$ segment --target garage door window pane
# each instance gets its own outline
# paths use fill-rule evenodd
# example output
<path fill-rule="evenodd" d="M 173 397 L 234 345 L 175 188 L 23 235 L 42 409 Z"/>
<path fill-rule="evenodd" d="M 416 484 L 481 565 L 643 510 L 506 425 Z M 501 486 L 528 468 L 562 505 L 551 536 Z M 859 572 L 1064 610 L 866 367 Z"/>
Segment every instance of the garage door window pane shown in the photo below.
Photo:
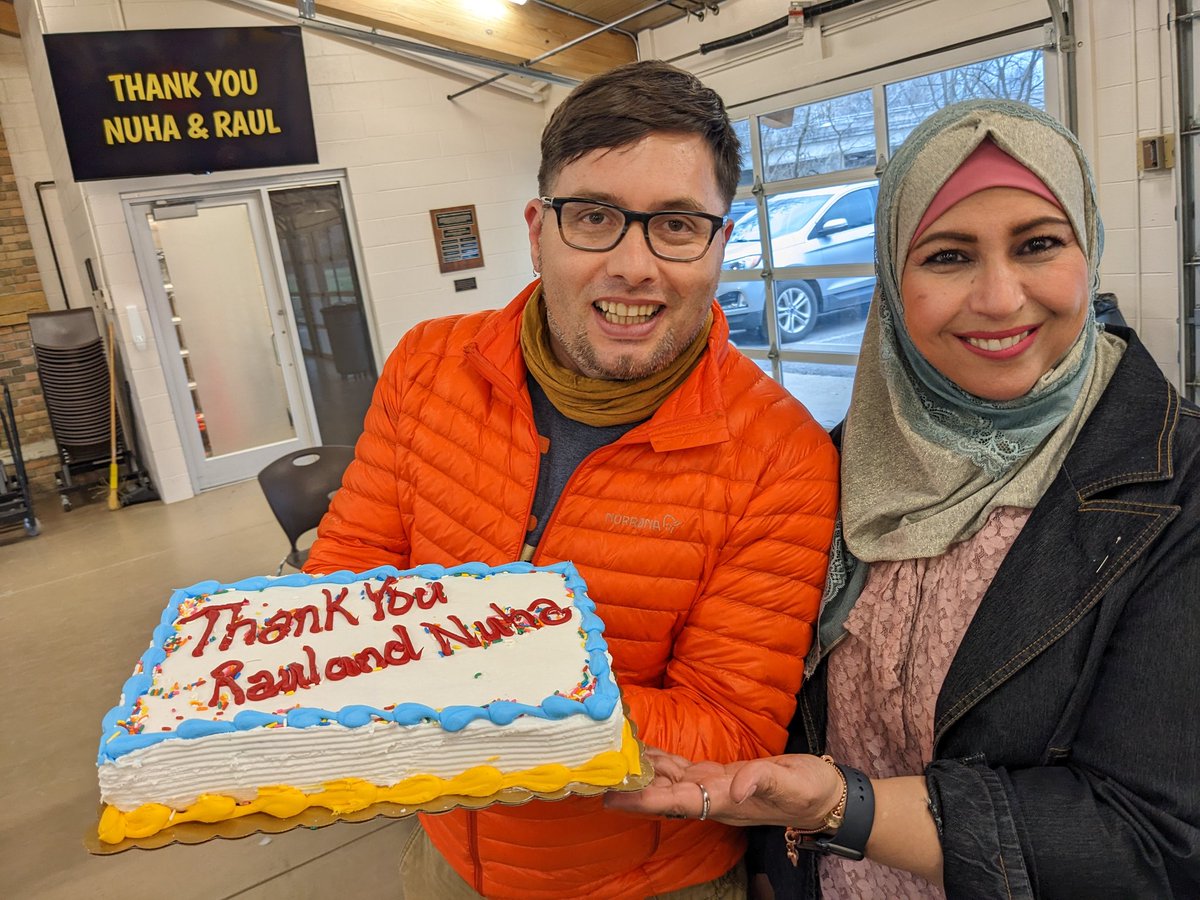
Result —
<path fill-rule="evenodd" d="M 1041 50 L 1029 50 L 938 72 L 885 86 L 890 152 L 894 152 L 920 122 L 945 106 L 964 100 L 999 97 L 1017 100 L 1045 109 L 1043 54 Z"/>
<path fill-rule="evenodd" d="M 869 267 L 873 264 L 874 216 L 878 190 L 876 181 L 811 189 L 783 194 L 768 198 L 773 259 L 775 269 L 788 266 L 821 266 L 847 264 L 861 264 Z M 726 255 L 735 247 L 731 240 Z"/>
<path fill-rule="evenodd" d="M 749 120 L 743 119 L 732 122 L 733 129 L 740 142 L 740 170 L 738 186 L 743 187 L 753 184 L 753 173 L 752 152 Z"/>
<path fill-rule="evenodd" d="M 717 299 L 729 323 L 731 343 L 739 347 L 765 347 L 766 340 L 763 295 L 764 283 L 759 274 L 755 273 L 749 281 L 721 282 L 717 289 Z"/>
<path fill-rule="evenodd" d="M 764 160 L 764 181 L 777 181 L 875 165 L 875 142 L 871 91 L 867 90 L 810 104 L 785 109 L 760 117 L 760 131 Z"/>

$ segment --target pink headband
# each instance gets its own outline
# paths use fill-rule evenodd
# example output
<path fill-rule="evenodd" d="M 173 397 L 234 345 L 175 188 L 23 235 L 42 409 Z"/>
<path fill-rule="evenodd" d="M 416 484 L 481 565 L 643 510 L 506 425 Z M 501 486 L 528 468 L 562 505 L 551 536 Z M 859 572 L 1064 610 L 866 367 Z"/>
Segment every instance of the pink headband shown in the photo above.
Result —
<path fill-rule="evenodd" d="M 984 190 L 997 187 L 1015 188 L 1027 191 L 1045 199 L 1061 210 L 1062 204 L 1038 176 L 1002 150 L 989 139 L 985 139 L 960 165 L 937 192 L 915 229 L 910 247 L 928 227 L 950 208 L 965 198 Z"/>

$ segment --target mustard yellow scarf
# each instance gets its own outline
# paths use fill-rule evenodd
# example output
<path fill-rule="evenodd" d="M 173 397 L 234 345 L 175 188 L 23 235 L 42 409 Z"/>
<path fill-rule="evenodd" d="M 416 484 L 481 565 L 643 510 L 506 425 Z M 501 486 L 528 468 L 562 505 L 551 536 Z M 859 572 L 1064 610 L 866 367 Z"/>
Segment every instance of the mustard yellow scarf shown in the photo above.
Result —
<path fill-rule="evenodd" d="M 621 381 L 591 378 L 571 371 L 558 362 L 551 345 L 539 286 L 531 296 L 524 310 L 521 326 L 520 343 L 527 368 L 557 410 L 569 419 L 593 426 L 607 426 L 632 423 L 647 420 L 688 376 L 699 361 L 705 349 L 712 322 L 711 311 L 700 332 L 676 359 L 663 370 L 641 379 Z"/>

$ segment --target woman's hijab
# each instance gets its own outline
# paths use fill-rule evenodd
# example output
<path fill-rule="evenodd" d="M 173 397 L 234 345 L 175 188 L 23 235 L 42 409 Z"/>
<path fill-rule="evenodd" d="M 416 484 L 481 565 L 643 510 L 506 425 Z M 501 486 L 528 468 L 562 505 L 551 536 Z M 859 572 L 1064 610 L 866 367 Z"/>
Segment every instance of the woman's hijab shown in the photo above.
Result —
<path fill-rule="evenodd" d="M 917 559 L 940 555 L 951 545 L 975 535 L 996 506 L 1033 507 L 1047 489 L 1120 359 L 1125 343 L 1099 329 L 1090 306 L 1081 333 L 1064 356 L 1025 395 L 1010 401 L 989 401 L 967 393 L 935 369 L 919 354 L 905 328 L 900 282 L 909 246 L 941 187 L 986 140 L 1031 171 L 1051 193 L 1068 218 L 1088 262 L 1089 297 L 1095 297 L 1103 235 L 1090 168 L 1076 139 L 1052 117 L 1025 105 L 1005 100 L 980 100 L 949 106 L 920 124 L 891 159 L 881 179 L 876 226 L 877 290 L 869 312 L 842 448 L 841 536 L 852 555 L 862 561 Z M 845 558 L 833 559 L 827 594 L 838 589 L 844 577 Z"/>

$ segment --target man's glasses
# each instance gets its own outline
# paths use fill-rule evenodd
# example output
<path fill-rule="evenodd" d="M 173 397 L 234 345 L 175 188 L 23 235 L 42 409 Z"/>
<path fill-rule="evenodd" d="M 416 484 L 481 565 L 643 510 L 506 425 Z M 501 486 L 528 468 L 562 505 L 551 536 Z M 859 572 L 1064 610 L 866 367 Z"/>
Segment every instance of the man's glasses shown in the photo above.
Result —
<path fill-rule="evenodd" d="M 713 239 L 725 222 L 724 217 L 701 212 L 668 210 L 652 212 L 633 211 L 602 201 L 573 197 L 540 197 L 543 208 L 555 210 L 560 235 L 565 243 L 572 248 L 592 252 L 604 252 L 613 249 L 624 237 L 631 223 L 637 222 L 642 224 L 646 241 L 651 253 L 663 260 L 685 262 L 697 260 L 705 255 Z"/>

